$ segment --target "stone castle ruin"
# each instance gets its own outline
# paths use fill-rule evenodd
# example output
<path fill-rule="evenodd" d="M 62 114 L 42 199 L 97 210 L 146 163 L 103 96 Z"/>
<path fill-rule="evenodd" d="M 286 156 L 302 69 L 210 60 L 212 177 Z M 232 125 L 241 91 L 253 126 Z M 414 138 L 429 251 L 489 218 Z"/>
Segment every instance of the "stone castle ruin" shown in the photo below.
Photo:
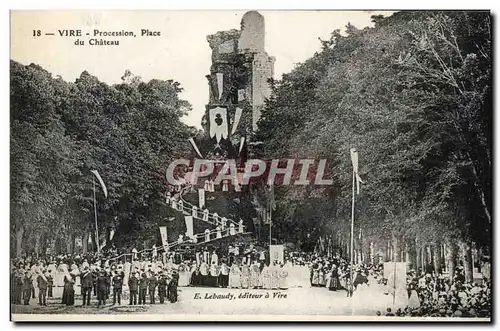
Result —
<path fill-rule="evenodd" d="M 207 36 L 207 40 L 212 50 L 212 63 L 208 77 L 209 99 L 202 121 L 202 125 L 209 136 L 215 147 L 212 156 L 219 158 L 238 158 L 244 146 L 248 143 L 247 139 L 257 128 L 257 124 L 266 100 L 270 95 L 271 91 L 267 81 L 273 77 L 275 59 L 267 54 L 265 50 L 265 24 L 263 16 L 254 10 L 243 15 L 240 30 L 219 31 L 215 34 Z"/>

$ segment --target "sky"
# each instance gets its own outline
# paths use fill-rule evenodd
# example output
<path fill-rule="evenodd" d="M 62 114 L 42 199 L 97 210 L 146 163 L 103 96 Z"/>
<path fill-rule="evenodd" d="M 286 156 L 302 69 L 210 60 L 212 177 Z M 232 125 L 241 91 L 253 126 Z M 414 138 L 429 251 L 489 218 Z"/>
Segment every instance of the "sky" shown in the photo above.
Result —
<path fill-rule="evenodd" d="M 155 11 L 151 10 L 139 11 L 63 11 L 11 11 L 11 59 L 26 65 L 35 63 L 52 73 L 54 77 L 58 75 L 68 81 L 73 81 L 85 70 L 108 84 L 119 83 L 126 69 L 146 81 L 153 79 L 172 79 L 178 81 L 184 89 L 180 97 L 192 103 L 193 109 L 183 120 L 186 124 L 201 127 L 200 121 L 208 101 L 208 85 L 205 77 L 209 72 L 211 64 L 211 50 L 205 36 L 221 31 L 240 28 L 240 22 L 245 11 Z M 332 31 L 339 28 L 343 31 L 349 22 L 358 28 L 372 25 L 369 16 L 380 13 L 388 16 L 393 12 L 355 11 L 258 11 L 264 16 L 266 29 L 265 40 L 267 53 L 276 58 L 275 67 L 275 79 L 279 79 L 283 73 L 290 72 L 296 64 L 303 62 L 320 50 L 321 45 L 318 38 L 328 39 Z M 120 40 L 120 46 L 74 46 L 75 39 L 89 40 L 86 32 L 92 33 L 94 29 L 105 31 L 134 31 L 137 35 L 144 29 L 161 32 L 161 36 L 141 37 L 104 37 L 111 40 L 116 39 Z M 82 29 L 84 37 L 60 37 L 57 31 L 65 29 Z M 41 30 L 41 37 L 33 36 L 33 30 Z M 44 33 L 54 33 L 53 37 Z"/>

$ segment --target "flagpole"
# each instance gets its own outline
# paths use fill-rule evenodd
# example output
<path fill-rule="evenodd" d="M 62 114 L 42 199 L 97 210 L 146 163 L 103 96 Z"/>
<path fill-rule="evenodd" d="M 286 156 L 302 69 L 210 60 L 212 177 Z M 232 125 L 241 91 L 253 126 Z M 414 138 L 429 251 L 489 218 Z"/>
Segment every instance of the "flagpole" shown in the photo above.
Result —
<path fill-rule="evenodd" d="M 95 217 L 96 236 L 96 241 L 97 251 L 98 255 L 100 251 L 99 247 L 99 243 L 98 226 L 97 214 L 96 199 L 96 194 L 95 183 L 95 179 L 93 176 L 93 193 Z"/>
<path fill-rule="evenodd" d="M 272 243 L 272 206 L 270 206 L 270 210 L 269 212 L 270 216 L 269 223 L 269 248 L 271 247 Z M 270 262 L 271 264 L 271 261 Z"/>
<path fill-rule="evenodd" d="M 351 266 L 350 273 L 351 283 L 350 285 L 352 290 L 353 288 L 353 278 L 354 256 L 354 222 L 355 200 L 355 192 L 356 178 L 354 170 L 353 172 L 352 194 L 352 200 L 351 221 L 351 234 L 350 251 L 351 251 L 350 258 L 350 262 Z"/>

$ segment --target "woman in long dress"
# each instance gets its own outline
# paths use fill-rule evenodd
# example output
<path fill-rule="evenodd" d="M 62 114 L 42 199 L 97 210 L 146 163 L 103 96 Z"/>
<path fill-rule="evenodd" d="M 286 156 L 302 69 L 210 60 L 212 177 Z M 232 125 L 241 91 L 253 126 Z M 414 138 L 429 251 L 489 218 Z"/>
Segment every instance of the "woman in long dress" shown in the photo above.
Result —
<path fill-rule="evenodd" d="M 62 304 L 65 304 L 69 306 L 74 304 L 74 289 L 75 277 L 70 272 L 72 271 L 66 269 L 64 275 L 64 285 L 62 299 Z"/>
<path fill-rule="evenodd" d="M 64 276 L 67 271 L 68 265 L 63 262 L 61 262 L 57 268 L 57 273 L 53 274 L 55 275 L 54 284 L 56 287 L 60 287 L 64 286 L 65 282 L 64 281 Z"/>
<path fill-rule="evenodd" d="M 317 266 L 313 266 L 312 276 L 311 285 L 314 286 L 319 286 L 319 270 Z"/>
<path fill-rule="evenodd" d="M 233 263 L 230 268 L 229 281 L 228 288 L 240 288 L 241 286 L 240 278 L 241 274 L 241 271 L 239 267 L 236 263 Z"/>
<path fill-rule="evenodd" d="M 324 287 L 326 282 L 325 279 L 325 274 L 324 269 L 322 265 L 320 265 L 318 269 L 318 286 L 323 287 Z"/>
<path fill-rule="evenodd" d="M 248 265 L 244 264 L 243 263 L 241 270 L 241 288 L 246 289 L 249 287 L 250 277 L 250 270 Z"/>
<path fill-rule="evenodd" d="M 337 265 L 333 264 L 332 267 L 329 277 L 329 284 L 328 289 L 331 291 L 336 291 L 339 287 L 339 277 Z"/>
<path fill-rule="evenodd" d="M 263 289 L 271 289 L 271 278 L 270 267 L 266 265 L 264 265 L 264 267 L 261 272 L 262 286 Z"/>
<path fill-rule="evenodd" d="M 184 287 L 189 285 L 190 277 L 190 271 L 188 270 L 188 266 L 187 266 L 183 263 L 182 262 L 179 266 L 178 271 L 179 269 L 179 281 L 178 286 L 180 287 Z"/>
<path fill-rule="evenodd" d="M 250 281 L 251 285 L 250 287 L 255 289 L 259 287 L 260 279 L 260 269 L 256 262 L 254 262 L 251 266 Z"/>
<path fill-rule="evenodd" d="M 277 266 L 273 264 L 270 269 L 271 273 L 271 289 L 278 289 L 279 287 L 279 271 Z"/>
<path fill-rule="evenodd" d="M 200 277 L 199 268 L 196 262 L 194 262 L 190 270 L 191 274 L 190 282 L 191 286 L 199 286 L 200 284 Z"/>
<path fill-rule="evenodd" d="M 420 300 L 417 293 L 415 289 L 413 289 L 412 288 L 410 297 L 408 301 L 408 307 L 411 309 L 415 309 L 420 308 Z"/>
<path fill-rule="evenodd" d="M 280 269 L 279 270 L 279 289 L 288 289 L 288 273 L 287 269 L 289 269 L 283 265 L 282 265 Z"/>

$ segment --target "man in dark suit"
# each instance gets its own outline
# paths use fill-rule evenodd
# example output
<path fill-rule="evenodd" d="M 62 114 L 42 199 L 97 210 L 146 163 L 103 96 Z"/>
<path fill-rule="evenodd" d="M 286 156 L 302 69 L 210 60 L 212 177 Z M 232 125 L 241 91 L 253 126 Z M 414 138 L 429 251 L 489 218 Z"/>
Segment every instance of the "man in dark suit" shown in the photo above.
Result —
<path fill-rule="evenodd" d="M 46 276 L 48 284 L 47 285 L 48 293 L 47 291 L 47 296 L 50 298 L 54 297 L 53 296 L 53 277 L 51 273 L 51 270 L 49 269 L 47 274 Z"/>
<path fill-rule="evenodd" d="M 148 279 L 146 273 L 143 272 L 141 276 L 141 278 L 139 282 L 139 304 L 146 304 L 146 296 L 148 285 Z"/>
<path fill-rule="evenodd" d="M 102 270 L 99 275 L 97 279 L 97 289 L 98 307 L 100 307 L 101 303 L 104 305 L 106 304 L 106 299 L 107 293 L 109 286 L 109 279 L 104 270 Z"/>
<path fill-rule="evenodd" d="M 45 271 L 43 269 L 39 275 L 38 274 L 37 281 L 39 292 L 39 296 L 38 294 L 39 300 L 39 305 L 47 306 L 46 305 L 46 298 L 48 282 L 46 276 L 44 275 Z"/>
<path fill-rule="evenodd" d="M 139 283 L 139 279 L 137 278 L 135 273 L 131 273 L 129 278 L 128 283 L 130 294 L 130 298 L 129 305 L 133 305 L 132 304 L 136 305 L 137 303 L 137 295 Z"/>
<path fill-rule="evenodd" d="M 152 272 L 151 275 L 148 280 L 148 286 L 150 298 L 150 304 L 155 304 L 155 291 L 157 284 L 156 272 Z"/>
<path fill-rule="evenodd" d="M 165 273 L 161 272 L 161 275 L 159 280 L 158 281 L 158 292 L 160 303 L 163 304 L 164 302 L 164 300 L 167 295 L 167 284 L 168 286 L 167 278 Z"/>
<path fill-rule="evenodd" d="M 115 271 L 115 275 L 112 279 L 113 287 L 113 305 L 115 305 L 117 300 L 119 306 L 121 303 L 121 296 L 123 283 L 123 279 L 121 275 L 122 274 L 117 271 Z"/>
<path fill-rule="evenodd" d="M 82 306 L 86 306 L 85 305 L 89 306 L 92 293 L 92 290 L 94 282 L 94 278 L 93 274 L 89 269 L 88 267 L 85 267 L 80 277 L 81 277 L 81 285 L 82 301 Z"/>

